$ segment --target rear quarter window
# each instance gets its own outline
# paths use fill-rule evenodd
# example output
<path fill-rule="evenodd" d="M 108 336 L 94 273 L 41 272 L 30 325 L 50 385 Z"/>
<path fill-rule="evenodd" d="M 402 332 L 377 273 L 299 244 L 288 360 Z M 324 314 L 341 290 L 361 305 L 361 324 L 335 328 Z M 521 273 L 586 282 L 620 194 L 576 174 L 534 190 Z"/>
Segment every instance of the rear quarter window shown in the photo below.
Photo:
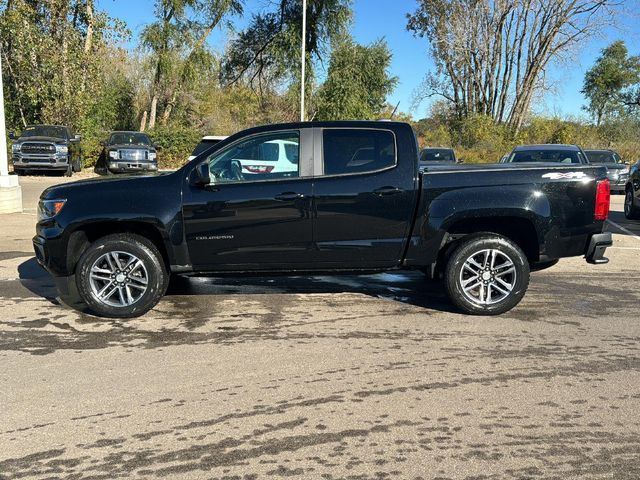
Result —
<path fill-rule="evenodd" d="M 356 173 L 371 172 L 394 166 L 396 162 L 395 138 L 392 132 L 386 130 L 340 129 L 324 129 L 323 134 L 323 151 L 324 175 L 335 175 Z"/>

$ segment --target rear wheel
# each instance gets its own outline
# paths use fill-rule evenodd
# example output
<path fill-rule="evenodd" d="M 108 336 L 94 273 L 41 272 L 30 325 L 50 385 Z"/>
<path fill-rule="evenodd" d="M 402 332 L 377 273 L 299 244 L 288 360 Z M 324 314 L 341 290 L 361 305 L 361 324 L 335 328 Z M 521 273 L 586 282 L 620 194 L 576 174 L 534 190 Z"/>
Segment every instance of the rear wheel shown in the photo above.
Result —
<path fill-rule="evenodd" d="M 80 172 L 82 168 L 82 160 L 80 157 L 73 162 L 73 168 L 72 166 L 73 172 Z"/>
<path fill-rule="evenodd" d="M 628 189 L 625 194 L 624 211 L 625 217 L 628 219 L 640 219 L 640 210 L 633 205 L 633 193 L 631 189 Z"/>
<path fill-rule="evenodd" d="M 509 311 L 521 301 L 528 287 L 530 272 L 528 260 L 520 248 L 507 238 L 494 234 L 481 234 L 471 236 L 463 241 L 451 254 L 445 270 L 445 282 L 447 291 L 452 302 L 466 313 L 480 315 L 497 315 Z"/>
<path fill-rule="evenodd" d="M 119 318 L 129 318 L 143 315 L 157 304 L 166 291 L 169 278 L 161 255 L 153 243 L 140 236 L 128 234 L 113 234 L 97 240 L 81 256 L 76 269 L 76 280 L 79 294 L 94 313 L 100 316 Z"/>

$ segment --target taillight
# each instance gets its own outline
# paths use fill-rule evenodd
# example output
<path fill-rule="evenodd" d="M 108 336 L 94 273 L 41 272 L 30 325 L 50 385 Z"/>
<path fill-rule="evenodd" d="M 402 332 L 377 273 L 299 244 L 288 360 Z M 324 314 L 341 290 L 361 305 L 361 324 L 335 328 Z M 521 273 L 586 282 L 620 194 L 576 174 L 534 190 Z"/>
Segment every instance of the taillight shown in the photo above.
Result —
<path fill-rule="evenodd" d="M 596 193 L 595 208 L 594 216 L 595 220 L 606 220 L 608 217 L 610 206 L 610 183 L 608 179 L 597 181 Z"/>
<path fill-rule="evenodd" d="M 251 173 L 270 173 L 274 168 L 274 166 L 254 165 L 243 165 L 243 169 L 244 169 Z"/>

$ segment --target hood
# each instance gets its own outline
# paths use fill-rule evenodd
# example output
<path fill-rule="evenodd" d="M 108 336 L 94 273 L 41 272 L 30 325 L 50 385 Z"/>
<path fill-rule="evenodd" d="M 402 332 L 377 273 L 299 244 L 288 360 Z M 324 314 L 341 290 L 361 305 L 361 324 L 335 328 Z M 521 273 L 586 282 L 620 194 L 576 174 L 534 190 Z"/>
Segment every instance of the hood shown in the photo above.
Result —
<path fill-rule="evenodd" d="M 27 137 L 19 137 L 14 143 L 37 142 L 51 142 L 57 144 L 66 144 L 67 140 L 56 137 L 36 136 L 31 136 Z"/>
<path fill-rule="evenodd" d="M 86 192 L 90 191 L 94 192 L 106 187 L 110 193 L 121 191 L 143 190 L 153 188 L 158 179 L 172 174 L 176 172 L 146 172 L 143 174 L 125 174 L 114 177 L 110 176 L 102 176 L 65 183 L 52 186 L 44 190 L 40 197 L 42 199 L 58 199 L 62 198 L 66 199 L 82 197 Z"/>

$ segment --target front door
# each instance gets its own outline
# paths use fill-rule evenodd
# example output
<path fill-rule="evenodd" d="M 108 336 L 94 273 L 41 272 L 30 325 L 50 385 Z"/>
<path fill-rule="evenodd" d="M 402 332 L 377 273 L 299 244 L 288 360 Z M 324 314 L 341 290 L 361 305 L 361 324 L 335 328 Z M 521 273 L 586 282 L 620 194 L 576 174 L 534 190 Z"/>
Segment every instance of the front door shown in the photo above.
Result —
<path fill-rule="evenodd" d="M 184 190 L 183 209 L 186 238 L 192 263 L 196 271 L 248 271 L 293 268 L 309 261 L 309 252 L 312 248 L 312 224 L 311 211 L 313 188 L 311 173 L 312 130 L 302 129 L 251 135 L 215 152 L 207 159 L 211 180 L 211 185 L 201 186 L 190 183 Z"/>

